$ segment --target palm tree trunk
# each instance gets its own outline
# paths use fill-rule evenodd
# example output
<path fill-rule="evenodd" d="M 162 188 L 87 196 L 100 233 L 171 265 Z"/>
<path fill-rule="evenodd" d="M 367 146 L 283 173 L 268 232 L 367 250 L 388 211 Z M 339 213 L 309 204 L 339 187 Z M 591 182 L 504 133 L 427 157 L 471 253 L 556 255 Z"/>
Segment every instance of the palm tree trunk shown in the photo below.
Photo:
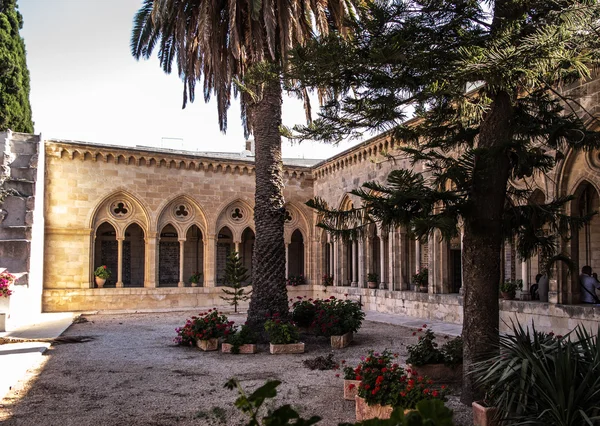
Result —
<path fill-rule="evenodd" d="M 507 92 L 501 92 L 496 95 L 481 129 L 478 146 L 479 150 L 475 160 L 471 201 L 472 210 L 465 224 L 463 243 L 464 248 L 463 257 L 464 290 L 463 323 L 464 355 L 463 390 L 461 400 L 468 404 L 483 397 L 482 390 L 475 387 L 472 376 L 468 374 L 471 365 L 475 362 L 483 360 L 497 349 L 499 322 L 499 304 L 498 297 L 501 260 L 502 232 L 502 215 L 506 198 L 506 191 L 509 173 L 509 163 L 506 148 L 511 139 L 510 122 L 513 114 L 510 96 Z"/>
<path fill-rule="evenodd" d="M 288 314 L 288 302 L 285 273 L 283 172 L 280 131 L 282 104 L 282 92 L 279 80 L 269 80 L 264 86 L 261 99 L 251 107 L 251 117 L 255 139 L 255 171 L 256 179 L 254 220 L 256 229 L 253 262 L 253 289 L 248 314 L 248 323 L 256 332 L 263 333 L 263 327 L 267 314 L 279 313 L 285 319 Z"/>

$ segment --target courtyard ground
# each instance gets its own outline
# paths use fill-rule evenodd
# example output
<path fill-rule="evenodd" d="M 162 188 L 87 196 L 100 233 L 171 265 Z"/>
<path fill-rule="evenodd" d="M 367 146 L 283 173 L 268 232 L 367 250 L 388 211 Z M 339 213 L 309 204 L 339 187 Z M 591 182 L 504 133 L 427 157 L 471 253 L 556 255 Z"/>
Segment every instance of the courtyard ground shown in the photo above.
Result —
<path fill-rule="evenodd" d="M 0 409 L 0 423 L 7 425 L 95 425 L 241 425 L 246 418 L 232 405 L 238 394 L 222 387 L 229 378 L 236 377 L 248 392 L 270 379 L 281 380 L 277 398 L 271 407 L 290 403 L 304 416 L 318 415 L 322 417 L 321 426 L 334 426 L 341 422 L 354 422 L 354 402 L 344 400 L 342 396 L 342 378 L 336 376 L 337 371 L 311 371 L 302 364 L 303 360 L 331 353 L 329 342 L 324 339 L 307 336 L 305 340 L 307 352 L 301 355 L 269 355 L 267 345 L 260 347 L 260 353 L 253 355 L 234 355 L 200 351 L 195 348 L 178 347 L 172 341 L 176 328 L 197 312 L 170 312 L 164 313 L 97 315 L 86 316 L 88 322 L 73 324 L 62 336 L 94 336 L 90 342 L 54 345 L 45 353 L 45 362 L 20 386 L 15 387 L 3 400 Z M 396 325 L 365 321 L 351 346 L 334 352 L 335 360 L 355 365 L 370 348 L 379 351 L 387 349 L 400 354 L 400 363 L 406 358 L 406 346 L 415 342 L 414 329 Z M 471 425 L 471 409 L 458 402 L 459 389 L 455 389 L 447 404 L 455 411 L 456 425 Z M 231 320 L 243 323 L 243 316 L 230 315 Z M 10 365 L 3 365 L 1 369 L 10 369 Z"/>

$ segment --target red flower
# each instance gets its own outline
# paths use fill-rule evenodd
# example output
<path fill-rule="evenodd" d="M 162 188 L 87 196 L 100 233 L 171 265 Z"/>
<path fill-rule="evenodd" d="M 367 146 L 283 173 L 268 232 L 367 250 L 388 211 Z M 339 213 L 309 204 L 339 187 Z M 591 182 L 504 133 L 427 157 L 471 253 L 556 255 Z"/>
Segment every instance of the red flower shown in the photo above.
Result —
<path fill-rule="evenodd" d="M 423 324 L 422 328 L 427 328 L 427 324 Z"/>
<path fill-rule="evenodd" d="M 401 393 L 400 391 L 400 396 L 402 397 L 406 397 L 407 393 L 406 395 L 406 392 L 402 391 Z"/>
<path fill-rule="evenodd" d="M 439 392 L 436 390 L 435 389 L 432 393 L 432 396 L 436 398 L 439 396 Z"/>
<path fill-rule="evenodd" d="M 351 390 L 355 388 L 356 386 L 356 385 L 352 383 L 353 384 L 349 384 L 348 388 L 350 389 L 348 390 Z"/>
<path fill-rule="evenodd" d="M 339 373 L 334 376 L 339 377 L 340 377 L 340 374 Z"/>
<path fill-rule="evenodd" d="M 415 336 L 416 336 L 416 332 L 413 332 L 412 335 Z"/>

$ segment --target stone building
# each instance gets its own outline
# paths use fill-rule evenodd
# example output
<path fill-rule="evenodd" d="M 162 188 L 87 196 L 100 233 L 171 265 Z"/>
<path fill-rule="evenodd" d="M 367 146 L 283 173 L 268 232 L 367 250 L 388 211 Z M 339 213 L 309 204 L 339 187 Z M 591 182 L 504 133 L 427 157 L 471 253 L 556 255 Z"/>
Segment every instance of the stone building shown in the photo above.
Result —
<path fill-rule="evenodd" d="M 4 186 L 30 191 L 13 193 L 4 203 L 0 234 L 0 264 L 25 277 L 15 287 L 15 299 L 31 300 L 28 306 L 11 302 L 11 312 L 48 311 L 83 311 L 183 309 L 222 305 L 220 285 L 228 252 L 236 250 L 249 270 L 253 247 L 254 162 L 251 150 L 238 154 L 188 152 L 153 148 L 115 146 L 56 140 L 8 132 L 0 135 L 4 154 Z M 368 180 L 384 181 L 392 169 L 410 166 L 408 162 L 388 155 L 397 153 L 398 145 L 383 134 L 324 161 L 284 160 L 286 212 L 285 235 L 288 276 L 303 274 L 308 284 L 289 288 L 290 295 L 359 297 L 367 309 L 459 323 L 462 319 L 461 238 L 444 242 L 434 234 L 426 244 L 411 240 L 404 228 L 385 232 L 373 224 L 363 240 L 337 241 L 315 226 L 318 219 L 303 202 L 317 195 L 333 207 L 348 208 L 359 201 L 347 193 Z M 581 306 L 578 276 L 560 268 L 550 280 L 548 302 L 522 300 L 501 302 L 501 319 L 535 320 L 537 327 L 562 333 L 580 322 L 595 328 L 600 322 L 600 307 Z M 527 183 L 535 188 L 532 198 L 540 201 L 574 193 L 568 211 L 577 214 L 600 210 L 600 152 L 568 152 L 551 173 L 537 176 Z M 600 271 L 600 217 L 596 217 L 563 246 L 579 267 L 587 264 Z M 539 271 L 541 259 L 520 260 L 516 255 L 513 244 L 505 243 L 502 260 L 505 279 L 522 279 L 526 291 Z M 595 79 L 569 89 L 593 115 L 598 111 L 600 80 Z M 429 271 L 428 293 L 414 291 L 412 276 L 426 267 Z M 103 264 L 114 272 L 103 288 L 95 288 L 93 270 Z M 378 274 L 378 289 L 367 289 L 367 273 Z M 320 284 L 324 275 L 333 275 L 334 286 L 326 289 Z M 189 278 L 194 273 L 202 273 L 200 286 L 192 288 Z M 26 258 L 27 266 L 14 260 Z"/>

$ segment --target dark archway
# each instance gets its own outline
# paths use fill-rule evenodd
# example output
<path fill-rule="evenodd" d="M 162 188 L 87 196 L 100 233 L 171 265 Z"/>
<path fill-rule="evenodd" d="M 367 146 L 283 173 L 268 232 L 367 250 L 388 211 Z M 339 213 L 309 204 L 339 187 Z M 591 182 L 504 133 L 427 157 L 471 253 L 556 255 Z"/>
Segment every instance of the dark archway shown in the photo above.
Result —
<path fill-rule="evenodd" d="M 118 263 L 118 243 L 116 237 L 116 230 L 110 223 L 104 222 L 97 227 L 94 248 L 94 271 L 98 266 L 105 265 L 111 270 L 112 274 L 107 280 L 103 287 L 115 287 L 117 279 Z M 96 286 L 94 282 L 92 282 L 92 287 Z"/>
<path fill-rule="evenodd" d="M 291 240 L 288 250 L 288 277 L 304 275 L 304 242 L 302 233 L 297 229 L 292 233 Z"/>
<path fill-rule="evenodd" d="M 177 287 L 179 282 L 180 246 L 178 239 L 178 233 L 174 226 L 167 224 L 162 230 L 160 234 L 159 251 L 159 257 L 158 274 L 159 278 L 158 283 L 160 287 Z"/>
<path fill-rule="evenodd" d="M 198 286 L 202 286 L 205 278 L 204 273 L 204 244 L 203 235 L 200 229 L 197 225 L 192 225 L 188 230 L 186 234 L 186 240 L 184 244 L 184 274 L 183 274 L 185 285 L 191 285 L 191 279 L 193 275 L 200 274 Z"/>
<path fill-rule="evenodd" d="M 124 287 L 143 287 L 145 278 L 145 235 L 143 230 L 136 222 L 127 227 L 125 234 L 125 239 L 123 245 L 123 251 L 122 278 Z"/>

